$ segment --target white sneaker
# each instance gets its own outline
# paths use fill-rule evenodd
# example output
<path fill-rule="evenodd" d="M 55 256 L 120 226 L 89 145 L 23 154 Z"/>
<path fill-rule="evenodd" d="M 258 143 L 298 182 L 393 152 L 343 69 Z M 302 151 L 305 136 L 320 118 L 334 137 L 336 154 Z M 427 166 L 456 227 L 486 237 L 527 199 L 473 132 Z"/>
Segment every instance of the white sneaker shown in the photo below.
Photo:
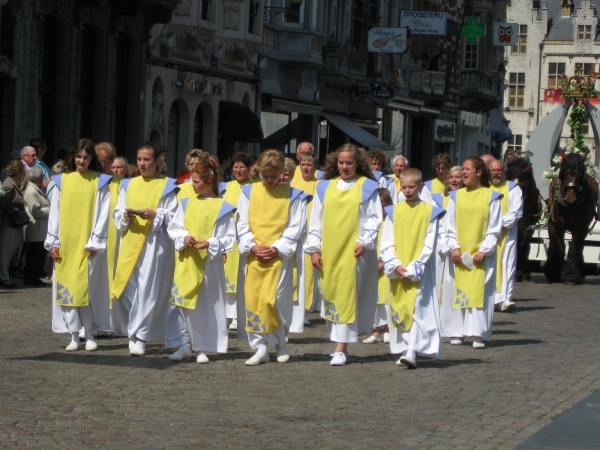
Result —
<path fill-rule="evenodd" d="M 450 341 L 450 344 L 453 345 L 462 345 L 464 340 L 464 338 L 458 338 Z"/>
<path fill-rule="evenodd" d="M 137 341 L 129 353 L 133 356 L 144 356 L 145 354 L 145 343 L 140 341 Z"/>
<path fill-rule="evenodd" d="M 199 353 L 201 354 L 198 354 L 196 361 L 199 364 L 205 364 L 209 363 L 209 359 L 208 358 L 204 353 Z"/>
<path fill-rule="evenodd" d="M 514 302 L 507 300 L 503 302 L 501 308 L 501 312 L 507 312 L 512 311 L 515 309 L 516 305 Z"/>
<path fill-rule="evenodd" d="M 342 352 L 336 352 L 331 355 L 332 359 L 330 363 L 331 366 L 342 366 L 346 364 L 347 360 L 346 354 Z"/>
<path fill-rule="evenodd" d="M 381 341 L 381 339 L 372 335 L 368 338 L 363 340 L 362 342 L 365 344 L 371 344 L 380 343 Z"/>
<path fill-rule="evenodd" d="M 184 344 L 175 352 L 169 356 L 169 359 L 173 361 L 181 361 L 185 358 L 190 358 L 193 354 L 189 344 Z"/>
<path fill-rule="evenodd" d="M 232 319 L 232 321 L 229 326 L 229 330 L 237 330 L 238 326 L 237 321 L 237 319 Z"/>
<path fill-rule="evenodd" d="M 76 342 L 72 341 L 67 347 L 66 345 L 66 351 L 75 351 L 79 350 L 79 344 Z"/>
<path fill-rule="evenodd" d="M 79 332 L 79 338 L 82 340 L 86 339 L 85 338 L 85 329 L 86 328 L 82 327 Z"/>
<path fill-rule="evenodd" d="M 383 342 L 385 343 L 389 343 L 390 341 L 390 335 L 387 331 L 385 334 L 384 332 Z"/>
<path fill-rule="evenodd" d="M 131 340 L 129 340 L 129 348 L 130 352 L 135 346 L 135 341 Z"/>
<path fill-rule="evenodd" d="M 277 362 L 280 363 L 286 363 L 289 361 L 290 357 L 289 351 L 288 351 L 286 345 L 276 346 L 277 356 Z"/>
<path fill-rule="evenodd" d="M 85 346 L 85 350 L 88 351 L 96 351 L 98 347 L 97 346 L 96 342 L 92 340 L 87 340 Z"/>
<path fill-rule="evenodd" d="M 483 342 L 473 341 L 473 343 L 472 345 L 474 349 L 484 349 L 485 347 L 485 343 Z"/>
<path fill-rule="evenodd" d="M 399 361 L 400 363 L 410 369 L 415 369 L 416 367 L 416 361 L 414 351 L 408 351 L 406 355 L 402 356 Z"/>
<path fill-rule="evenodd" d="M 257 366 L 264 363 L 269 363 L 270 359 L 268 354 L 265 355 L 261 355 L 257 353 L 252 357 L 248 360 L 245 363 L 246 366 Z"/>
<path fill-rule="evenodd" d="M 403 359 L 402 355 L 398 361 L 397 359 L 396 365 L 400 366 L 403 365 L 404 365 Z"/>

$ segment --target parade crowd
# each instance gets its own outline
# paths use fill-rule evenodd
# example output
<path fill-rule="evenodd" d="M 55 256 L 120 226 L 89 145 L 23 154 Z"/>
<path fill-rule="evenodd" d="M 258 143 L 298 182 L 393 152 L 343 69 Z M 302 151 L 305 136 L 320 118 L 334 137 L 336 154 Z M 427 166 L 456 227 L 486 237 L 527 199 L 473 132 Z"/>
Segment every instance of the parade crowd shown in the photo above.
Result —
<path fill-rule="evenodd" d="M 448 154 L 437 154 L 432 162 L 437 177 L 428 182 L 402 155 L 394 158 L 389 176 L 385 174 L 388 162 L 383 151 L 346 144 L 328 156 L 322 172 L 310 143 L 299 144 L 294 161 L 276 150 L 266 150 L 257 157 L 247 153 L 236 153 L 228 162 L 233 178 L 228 182 L 216 156 L 195 148 L 185 158 L 190 178 L 177 180 L 166 177 L 163 149 L 148 141 L 138 148 L 134 167 L 118 156 L 112 144 L 80 139 L 50 174 L 29 161 L 37 149 L 28 146 L 8 164 L 1 203 L 0 252 L 0 283 L 12 288 L 8 271 L 19 236 L 25 234 L 25 281 L 35 286 L 43 275 L 46 250 L 52 259 L 52 330 L 71 335 L 66 351 L 80 350 L 81 338 L 87 351 L 97 350 L 96 335 L 103 333 L 128 337 L 130 355 L 144 356 L 147 342 L 164 342 L 175 362 L 194 357 L 198 363 L 208 363 L 210 353 L 227 353 L 229 330 L 236 330 L 255 352 L 245 363 L 248 367 L 270 362 L 269 347 L 274 347 L 277 363 L 289 362 L 288 333 L 303 333 L 307 312 L 321 311 L 332 343 L 331 366 L 343 366 L 349 361 L 348 344 L 358 342 L 360 334 L 368 334 L 363 344 L 389 343 L 391 353 L 401 356 L 396 364 L 416 369 L 417 357 L 441 358 L 443 337 L 454 345 L 464 345 L 467 338 L 474 349 L 483 349 L 491 337 L 494 311 L 511 311 L 516 264 L 516 233 L 523 206 L 521 188 L 506 178 L 503 161 L 470 156 L 458 167 Z"/>

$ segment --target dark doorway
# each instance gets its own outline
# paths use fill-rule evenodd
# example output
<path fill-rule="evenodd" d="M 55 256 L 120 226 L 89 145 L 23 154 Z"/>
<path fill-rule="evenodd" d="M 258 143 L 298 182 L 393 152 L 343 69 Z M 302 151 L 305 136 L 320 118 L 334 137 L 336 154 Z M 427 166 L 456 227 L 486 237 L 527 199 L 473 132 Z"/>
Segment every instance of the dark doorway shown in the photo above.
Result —
<path fill-rule="evenodd" d="M 114 124 L 114 144 L 119 154 L 127 154 L 127 150 L 126 146 L 128 125 L 127 114 L 129 74 L 130 48 L 130 40 L 125 36 L 121 34 L 116 37 L 116 53 L 115 88 L 114 105 L 115 109 Z"/>
<path fill-rule="evenodd" d="M 420 117 L 413 117 L 411 129 L 411 149 L 409 162 L 411 166 L 423 170 L 423 158 L 424 136 L 424 130 L 426 123 L 425 119 Z"/>
<path fill-rule="evenodd" d="M 40 119 L 41 137 L 46 142 L 47 150 L 45 158 L 48 161 L 54 161 L 56 149 L 56 123 L 57 119 L 56 108 L 57 74 L 58 34 L 58 25 L 51 17 L 45 17 L 41 24 L 41 36 L 39 60 L 39 84 L 38 88 L 40 105 L 38 112 Z"/>
<path fill-rule="evenodd" d="M 81 31 L 80 77 L 79 88 L 80 112 L 80 138 L 93 138 L 94 95 L 94 91 L 96 52 L 96 38 L 94 30 L 89 26 L 84 26 Z"/>

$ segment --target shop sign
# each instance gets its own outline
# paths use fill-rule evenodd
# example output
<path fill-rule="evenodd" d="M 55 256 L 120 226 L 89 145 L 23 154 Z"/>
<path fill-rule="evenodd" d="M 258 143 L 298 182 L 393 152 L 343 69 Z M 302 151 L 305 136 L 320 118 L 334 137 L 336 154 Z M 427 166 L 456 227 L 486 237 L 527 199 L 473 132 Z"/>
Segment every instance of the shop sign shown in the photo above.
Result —
<path fill-rule="evenodd" d="M 372 97 L 374 102 L 378 104 L 386 105 L 390 103 L 394 98 L 395 94 L 393 89 L 391 85 L 382 83 L 372 83 Z"/>
<path fill-rule="evenodd" d="M 220 83 L 215 84 L 209 81 L 201 81 L 190 79 L 185 79 L 183 82 L 183 88 L 190 91 L 194 91 L 199 94 L 208 94 L 222 96 L 223 85 Z"/>
<path fill-rule="evenodd" d="M 407 28 L 375 27 L 377 28 L 371 28 L 368 33 L 368 52 L 389 53 L 402 53 L 406 51 Z"/>
<path fill-rule="evenodd" d="M 441 36 L 446 35 L 447 12 L 429 11 L 408 11 L 404 10 L 400 12 L 400 27 L 407 27 L 413 35 L 436 35 Z"/>
<path fill-rule="evenodd" d="M 441 142 L 454 142 L 455 140 L 456 123 L 442 120 L 436 120 L 435 125 L 435 140 Z"/>
<path fill-rule="evenodd" d="M 459 121 L 463 126 L 477 128 L 481 127 L 481 118 L 480 114 L 475 113 L 466 111 L 461 111 L 459 115 Z"/>
<path fill-rule="evenodd" d="M 504 23 L 495 22 L 493 25 L 493 46 L 513 46 L 517 45 L 518 27 L 518 23 Z"/>

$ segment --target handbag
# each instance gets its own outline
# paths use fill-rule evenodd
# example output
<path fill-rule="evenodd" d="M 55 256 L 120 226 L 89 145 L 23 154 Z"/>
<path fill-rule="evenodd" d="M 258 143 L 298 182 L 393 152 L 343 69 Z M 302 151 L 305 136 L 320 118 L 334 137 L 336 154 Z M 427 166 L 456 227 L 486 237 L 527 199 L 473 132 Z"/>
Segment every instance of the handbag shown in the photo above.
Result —
<path fill-rule="evenodd" d="M 13 207 L 6 211 L 10 222 L 13 228 L 18 228 L 22 227 L 26 225 L 30 222 L 30 216 L 27 210 L 26 205 L 22 204 L 14 203 L 9 206 Z M 15 188 L 19 193 L 24 200 L 23 194 L 15 184 Z"/>

